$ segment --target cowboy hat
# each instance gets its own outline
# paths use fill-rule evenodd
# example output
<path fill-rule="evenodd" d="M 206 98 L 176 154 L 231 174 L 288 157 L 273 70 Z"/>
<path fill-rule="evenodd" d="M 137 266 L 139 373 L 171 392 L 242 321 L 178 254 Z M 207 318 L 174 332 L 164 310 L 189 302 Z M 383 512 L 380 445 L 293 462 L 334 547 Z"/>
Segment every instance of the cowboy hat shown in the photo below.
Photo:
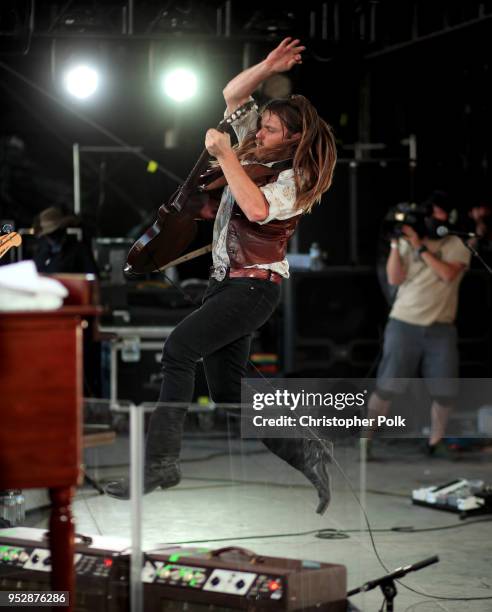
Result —
<path fill-rule="evenodd" d="M 37 236 L 43 236 L 51 233 L 61 228 L 64 228 L 70 225 L 78 225 L 78 219 L 76 216 L 64 214 L 59 208 L 53 207 L 49 207 L 41 212 L 34 225 L 34 231 Z"/>

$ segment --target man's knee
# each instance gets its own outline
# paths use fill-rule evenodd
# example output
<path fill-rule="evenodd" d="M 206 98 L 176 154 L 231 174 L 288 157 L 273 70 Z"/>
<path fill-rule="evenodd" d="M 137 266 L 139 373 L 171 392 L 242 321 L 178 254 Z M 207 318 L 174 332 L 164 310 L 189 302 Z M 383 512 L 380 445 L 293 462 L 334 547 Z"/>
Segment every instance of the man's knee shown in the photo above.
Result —
<path fill-rule="evenodd" d="M 451 409 L 455 402 L 455 398 L 447 396 L 432 395 L 432 399 L 433 403 L 437 404 L 442 407 L 445 408 Z"/>
<path fill-rule="evenodd" d="M 161 359 L 161 363 L 163 367 L 170 363 L 177 363 L 187 361 L 187 353 L 186 349 L 180 341 L 171 334 L 165 341 L 162 353 Z"/>
<path fill-rule="evenodd" d="M 391 401 L 395 395 L 395 392 L 382 389 L 378 387 L 377 386 L 374 390 L 374 394 L 376 398 L 382 401 Z"/>

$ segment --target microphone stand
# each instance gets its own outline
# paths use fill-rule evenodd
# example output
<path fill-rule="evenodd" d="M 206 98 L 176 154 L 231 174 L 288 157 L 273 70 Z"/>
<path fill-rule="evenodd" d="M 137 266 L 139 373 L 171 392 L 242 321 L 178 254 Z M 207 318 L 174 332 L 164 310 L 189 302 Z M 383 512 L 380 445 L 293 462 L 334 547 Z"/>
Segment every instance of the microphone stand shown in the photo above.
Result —
<path fill-rule="evenodd" d="M 462 240 L 467 249 L 479 260 L 488 272 L 491 276 L 492 274 L 492 269 L 473 246 L 469 244 L 462 238 Z"/>
<path fill-rule="evenodd" d="M 438 228 L 438 235 L 441 228 L 444 229 L 442 238 L 448 235 L 455 235 L 459 237 L 462 241 L 466 248 L 479 260 L 491 276 L 492 274 L 492 269 L 486 262 L 475 248 L 475 247 L 469 244 L 465 239 L 465 237 L 469 238 L 480 239 L 480 238 L 476 233 L 470 232 L 465 232 L 450 230 L 446 226 L 442 226 Z"/>
<path fill-rule="evenodd" d="M 397 589 L 394 581 L 405 576 L 407 573 L 420 570 L 427 566 L 439 562 L 439 557 L 435 555 L 412 565 L 405 566 L 397 569 L 390 573 L 377 579 L 369 581 L 359 587 L 348 592 L 347 597 L 354 595 L 361 592 L 366 592 L 378 586 L 380 587 L 385 599 L 386 607 L 387 612 L 393 612 L 394 608 L 393 601 L 397 593 Z M 381 610 L 385 607 L 383 603 Z"/>

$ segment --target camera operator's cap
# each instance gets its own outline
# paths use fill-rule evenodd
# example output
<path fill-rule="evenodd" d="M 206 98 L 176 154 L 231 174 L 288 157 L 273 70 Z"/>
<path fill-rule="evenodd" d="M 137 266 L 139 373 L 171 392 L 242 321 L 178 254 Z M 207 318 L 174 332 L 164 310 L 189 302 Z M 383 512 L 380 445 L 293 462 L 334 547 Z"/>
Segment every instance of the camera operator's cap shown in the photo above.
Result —
<path fill-rule="evenodd" d="M 449 213 L 455 208 L 447 192 L 440 190 L 434 190 L 430 195 L 423 203 L 425 205 L 430 206 L 434 205 L 439 207 Z"/>
<path fill-rule="evenodd" d="M 34 232 L 36 236 L 42 236 L 50 234 L 59 229 L 67 227 L 70 225 L 79 225 L 79 219 L 73 215 L 66 215 L 58 207 L 49 207 L 41 212 L 34 224 Z"/>

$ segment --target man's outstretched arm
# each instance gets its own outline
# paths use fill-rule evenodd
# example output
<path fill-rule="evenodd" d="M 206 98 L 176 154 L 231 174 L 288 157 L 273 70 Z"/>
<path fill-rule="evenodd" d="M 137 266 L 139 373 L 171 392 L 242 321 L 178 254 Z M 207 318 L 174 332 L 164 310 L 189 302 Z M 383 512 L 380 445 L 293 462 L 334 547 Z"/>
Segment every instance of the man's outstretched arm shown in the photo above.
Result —
<path fill-rule="evenodd" d="M 240 73 L 229 82 L 224 89 L 223 93 L 227 106 L 228 115 L 241 105 L 244 104 L 261 83 L 274 74 L 290 70 L 294 65 L 302 63 L 302 58 L 301 54 L 305 47 L 300 45 L 300 40 L 288 37 L 283 40 L 264 60 Z"/>

